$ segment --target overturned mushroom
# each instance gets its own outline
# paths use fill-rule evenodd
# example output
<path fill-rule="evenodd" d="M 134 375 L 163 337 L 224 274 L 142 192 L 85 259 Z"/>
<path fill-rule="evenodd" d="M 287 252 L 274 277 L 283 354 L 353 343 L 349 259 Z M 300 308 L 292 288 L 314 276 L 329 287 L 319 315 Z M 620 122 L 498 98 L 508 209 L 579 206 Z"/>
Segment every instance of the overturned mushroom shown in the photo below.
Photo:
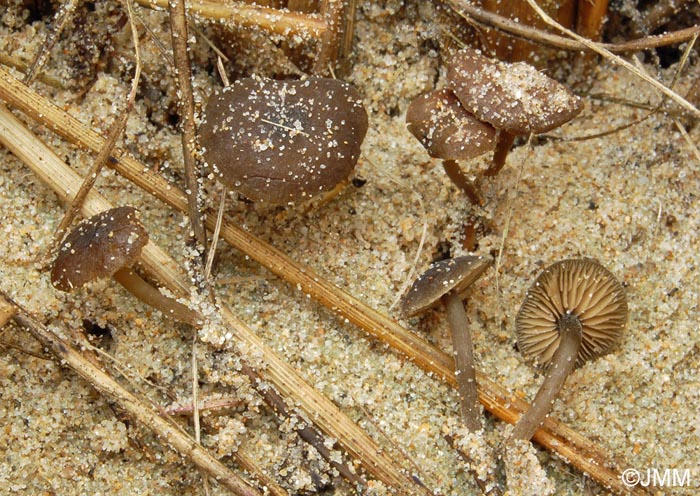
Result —
<path fill-rule="evenodd" d="M 199 131 L 199 139 L 206 163 L 215 169 L 222 183 L 252 200 L 276 204 L 305 200 L 318 193 L 331 190 L 351 173 L 359 157 L 361 145 L 368 127 L 368 118 L 360 97 L 356 90 L 346 83 L 333 79 L 311 77 L 304 80 L 279 81 L 267 79 L 240 79 L 210 98 Z"/>
<path fill-rule="evenodd" d="M 468 287 L 476 281 L 492 263 L 491 259 L 474 256 L 465 256 L 435 262 L 428 270 L 417 279 L 402 299 L 402 308 L 405 315 L 410 317 L 422 312 L 442 302 L 445 306 L 452 336 L 455 359 L 455 371 L 458 387 L 462 416 L 467 427 L 472 432 L 481 429 L 479 414 L 472 341 L 466 314 L 462 300 Z"/>
<path fill-rule="evenodd" d="M 499 131 L 498 139 L 492 164 L 485 174 L 495 176 L 504 164 L 508 152 L 516 136 L 543 133 L 564 124 L 580 113 L 583 109 L 582 100 L 557 81 L 544 75 L 531 66 L 522 62 L 512 64 L 491 60 L 470 47 L 459 51 L 450 62 L 448 70 L 448 84 L 464 107 L 478 118 L 490 124 Z"/>
<path fill-rule="evenodd" d="M 51 270 L 51 283 L 59 290 L 68 292 L 94 280 L 112 276 L 138 299 L 158 310 L 168 317 L 193 325 L 199 325 L 198 314 L 172 299 L 165 296 L 139 276 L 130 268 L 138 259 L 149 238 L 145 229 L 138 219 L 136 208 L 126 206 L 114 208 L 96 215 L 80 223 L 64 240 Z"/>
<path fill-rule="evenodd" d="M 456 161 L 470 159 L 494 149 L 496 131 L 491 125 L 479 120 L 465 109 L 450 89 L 432 90 L 422 95 L 411 102 L 407 111 L 406 120 L 409 130 L 421 143 L 431 157 L 443 160 L 443 166 L 448 176 L 455 184 L 467 194 L 472 203 L 482 203 L 478 188 L 462 171 Z"/>
<path fill-rule="evenodd" d="M 608 352 L 619 340 L 626 325 L 628 314 L 626 296 L 622 286 L 607 269 L 591 259 L 569 259 L 554 264 L 542 272 L 528 291 L 524 302 L 516 318 L 517 346 L 526 359 L 546 368 L 546 376 L 530 408 L 520 419 L 513 430 L 512 439 L 530 439 L 544 420 L 566 379 L 575 367 Z"/>

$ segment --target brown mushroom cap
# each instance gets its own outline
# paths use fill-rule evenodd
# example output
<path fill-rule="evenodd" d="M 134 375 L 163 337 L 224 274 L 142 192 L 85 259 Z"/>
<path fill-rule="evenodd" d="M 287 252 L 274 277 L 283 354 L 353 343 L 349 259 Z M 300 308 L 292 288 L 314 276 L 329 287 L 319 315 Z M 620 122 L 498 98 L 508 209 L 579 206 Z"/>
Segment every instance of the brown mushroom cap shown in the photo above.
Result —
<path fill-rule="evenodd" d="M 351 85 L 334 79 L 311 77 L 304 80 L 282 81 L 246 78 L 235 82 L 210 98 L 198 133 L 206 163 L 217 170 L 221 182 L 252 200 L 280 204 L 306 199 L 320 192 L 330 190 L 351 173 L 359 157 L 361 144 L 368 128 L 368 118 L 359 94 Z"/>
<path fill-rule="evenodd" d="M 407 110 L 406 119 L 409 131 L 420 141 L 431 157 L 446 160 L 467 160 L 495 149 L 496 139 L 496 131 L 491 125 L 481 121 L 465 109 L 451 90 L 447 89 L 440 89 L 431 91 L 418 97 L 412 101 Z"/>
<path fill-rule="evenodd" d="M 408 317 L 413 316 L 438 304 L 443 296 L 454 290 L 461 298 L 467 288 L 481 276 L 492 263 L 492 259 L 480 256 L 463 256 L 434 262 L 420 277 L 416 279 L 411 287 L 401 300 L 403 313 Z"/>
<path fill-rule="evenodd" d="M 546 367 L 559 346 L 558 320 L 565 314 L 576 316 L 582 326 L 582 339 L 577 359 L 576 366 L 580 366 L 586 361 L 607 353 L 619 340 L 626 326 L 628 314 L 626 295 L 621 285 L 609 271 L 595 261 L 588 259 L 570 259 L 555 263 L 543 271 L 528 290 L 525 300 L 516 318 L 516 329 L 518 348 L 527 360 Z"/>
<path fill-rule="evenodd" d="M 523 62 L 512 64 L 496 61 L 483 56 L 477 50 L 466 48 L 459 51 L 452 59 L 448 69 L 448 84 L 466 109 L 480 119 L 489 123 L 498 129 L 503 129 L 514 135 L 536 134 L 548 131 L 565 123 L 580 113 L 583 107 L 581 99 L 560 83 L 544 75 L 531 66 Z"/>
<path fill-rule="evenodd" d="M 58 255 L 53 265 L 51 273 L 51 283 L 60 291 L 70 291 L 93 280 L 111 276 L 120 269 L 132 265 L 139 257 L 143 247 L 148 241 L 148 234 L 138 218 L 138 213 L 135 208 L 126 206 L 110 209 L 81 222 L 66 238 L 60 246 Z"/>

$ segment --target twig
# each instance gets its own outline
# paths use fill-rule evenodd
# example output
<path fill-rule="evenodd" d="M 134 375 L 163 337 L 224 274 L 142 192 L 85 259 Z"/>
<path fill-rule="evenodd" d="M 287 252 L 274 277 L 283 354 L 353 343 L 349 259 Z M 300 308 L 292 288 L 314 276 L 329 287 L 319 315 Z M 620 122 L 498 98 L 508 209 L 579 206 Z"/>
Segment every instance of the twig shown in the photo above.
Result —
<path fill-rule="evenodd" d="M 211 244 L 209 248 L 204 269 L 204 279 L 209 281 L 220 235 L 220 231 L 226 204 L 227 188 L 221 184 L 221 192 L 219 206 L 217 214 L 216 223 L 212 236 Z"/>
<path fill-rule="evenodd" d="M 696 167 L 700 168 L 700 152 L 697 146 L 689 135 L 685 127 L 678 119 L 674 119 L 674 123 L 684 139 L 690 151 L 694 155 L 696 162 Z"/>
<path fill-rule="evenodd" d="M 312 69 L 313 74 L 320 75 L 327 75 L 330 70 L 334 69 L 333 64 L 337 61 L 339 50 L 339 46 L 342 34 L 340 31 L 343 17 L 344 8 L 342 0 L 321 0 L 320 13 L 327 27 L 320 39 L 316 60 Z"/>
<path fill-rule="evenodd" d="M 5 300 L 0 299 L 0 329 L 3 329 L 6 324 L 12 319 L 16 312 L 16 308 Z"/>
<path fill-rule="evenodd" d="M 214 411 L 224 410 L 239 407 L 242 403 L 241 397 L 233 396 L 223 396 L 209 399 L 201 400 L 198 409 L 199 407 L 200 412 L 213 410 Z M 194 406 L 191 402 L 177 406 L 173 406 L 166 408 L 166 412 L 170 415 L 187 416 L 191 415 L 194 410 Z"/>
<path fill-rule="evenodd" d="M 228 243 L 322 304 L 404 355 L 425 371 L 431 373 L 452 385 L 456 385 L 453 359 L 395 322 L 327 281 L 308 267 L 302 266 L 268 244 L 230 222 L 223 222 L 221 235 Z M 622 492 L 627 491 L 606 453 L 592 442 L 564 424 L 549 416 L 542 427 L 536 432 L 534 440 L 559 455 L 606 487 Z M 0 98 L 25 112 L 33 119 L 44 124 L 80 147 L 98 151 L 103 141 L 99 135 L 0 69 Z M 131 157 L 118 153 L 110 165 L 136 185 L 183 213 L 187 207 L 186 196 L 178 188 Z M 481 373 L 477 371 L 479 398 L 484 407 L 498 418 L 509 423 L 515 423 L 521 414 L 529 408 L 528 403 L 516 397 Z M 284 363 L 269 365 L 270 370 L 277 370 L 270 382 L 285 384 L 285 378 L 276 374 L 289 367 Z M 161 270 L 160 277 L 171 277 L 170 285 L 179 279 L 174 270 Z M 255 335 L 244 327 L 236 335 L 252 339 Z M 215 214 L 207 215 L 207 229 L 213 229 Z M 284 391 L 293 398 L 300 396 L 301 391 Z M 151 262 L 144 256 L 144 264 L 150 266 Z M 265 349 L 265 355 L 272 354 L 271 350 Z"/>
<path fill-rule="evenodd" d="M 340 445 L 352 456 L 358 460 L 371 475 L 403 494 L 422 494 L 427 491 L 405 474 L 403 467 L 384 453 L 381 447 L 370 438 L 367 433 L 340 411 L 336 405 L 308 384 L 302 376 L 271 349 L 248 327 L 233 315 L 229 309 L 221 306 L 219 311 L 231 341 L 259 357 L 266 366 L 258 372 L 263 379 L 273 384 L 285 400 L 296 407 L 325 433 L 337 439 Z M 0 106 L 0 142 L 31 167 L 38 177 L 60 195 L 65 195 L 76 189 L 82 180 L 50 150 L 27 130 L 4 106 Z M 145 267 L 156 268 L 158 272 L 151 272 L 166 287 L 187 288 L 173 261 L 150 242 L 142 251 L 141 262 Z M 90 191 L 86 199 L 84 210 L 97 208 L 99 212 L 111 207 L 96 191 Z M 181 211 L 185 211 L 187 203 L 183 192 L 171 185 L 180 201 Z M 102 138 L 91 130 L 85 130 L 96 140 L 95 145 L 101 143 Z M 158 182 L 164 179 L 146 173 L 140 165 L 142 173 Z M 212 214 L 207 222 L 210 229 L 215 228 Z M 77 126 L 82 127 L 79 121 L 74 121 Z M 180 293 L 187 294 L 183 288 Z"/>
<path fill-rule="evenodd" d="M 191 80 L 192 76 L 188 51 L 188 37 L 185 4 L 184 0 L 170 0 L 168 5 L 170 17 L 171 36 L 177 86 L 179 90 L 178 107 L 183 124 L 182 129 L 182 140 L 183 158 L 185 169 L 185 179 L 188 202 L 188 213 L 190 228 L 196 242 L 196 249 L 201 254 L 205 254 L 207 245 L 206 236 L 201 217 L 201 201 L 198 175 L 195 156 L 196 125 L 194 118 L 194 105 Z M 198 266 L 203 268 L 203 260 L 200 258 Z"/>
<path fill-rule="evenodd" d="M 303 419 L 297 425 L 295 429 L 300 438 L 315 448 L 321 456 L 349 482 L 357 489 L 360 490 L 367 487 L 367 483 L 364 478 L 360 476 L 350 469 L 346 463 L 337 460 L 325 443 L 323 437 L 314 426 Z M 256 389 L 266 403 L 280 416 L 288 420 L 293 414 L 285 403 L 284 398 L 272 388 L 266 387 L 260 384 L 262 377 L 254 370 L 243 363 L 240 371 L 245 374 L 253 385 L 257 385 Z"/>
<path fill-rule="evenodd" d="M 168 5 L 173 56 L 178 94 L 178 110 L 183 123 L 181 139 L 187 197 L 190 234 L 193 238 L 195 250 L 198 256 L 191 257 L 192 268 L 191 274 L 198 292 L 203 293 L 206 287 L 205 264 L 203 257 L 206 257 L 207 239 L 201 217 L 202 198 L 200 194 L 199 177 L 195 156 L 196 144 L 196 126 L 194 118 L 194 103 L 192 89 L 192 76 L 188 48 L 188 37 L 185 0 L 170 0 Z M 192 340 L 191 355 L 193 419 L 195 438 L 199 443 L 201 434 L 198 404 L 198 387 L 199 383 L 196 348 L 198 336 L 195 331 Z M 206 474 L 202 473 L 203 488 L 206 496 L 210 493 L 209 483 Z M 188 245 L 193 240 L 188 238 Z"/>
<path fill-rule="evenodd" d="M 235 493 L 244 496 L 258 496 L 262 494 L 225 466 L 187 434 L 182 432 L 170 418 L 163 417 L 152 403 L 141 400 L 124 388 L 102 369 L 83 357 L 79 351 L 42 324 L 28 312 L 11 300 L 5 292 L 0 289 L 0 296 L 8 303 L 14 306 L 17 312 L 13 318 L 17 324 L 25 328 L 39 341 L 52 352 L 60 363 L 70 368 L 107 398 L 116 403 L 138 421 L 150 429 L 173 449 L 193 462 L 202 470 Z"/>
<path fill-rule="evenodd" d="M 33 357 L 44 360 L 51 360 L 52 358 L 51 356 L 45 355 L 40 352 L 30 350 L 23 347 L 15 343 L 0 339 L 0 347 L 14 349 L 20 352 Z"/>
<path fill-rule="evenodd" d="M 545 23 L 569 36 L 605 58 L 611 62 L 621 66 L 636 76 L 645 81 L 664 94 L 696 117 L 700 117 L 700 111 L 684 98 L 647 74 L 634 67 L 634 65 L 614 54 L 598 43 L 589 40 L 578 35 L 572 31 L 562 26 L 554 20 L 540 8 L 534 0 L 526 0 Z"/>
<path fill-rule="evenodd" d="M 492 27 L 528 41 L 540 43 L 566 50 L 595 52 L 596 50 L 585 43 L 560 36 L 532 27 L 528 26 L 483 9 L 472 4 L 467 0 L 446 0 L 459 15 L 470 19 L 477 24 L 486 27 Z M 616 44 L 597 43 L 596 45 L 614 53 L 634 52 L 684 42 L 700 31 L 700 26 L 695 26 L 681 30 Z"/>
<path fill-rule="evenodd" d="M 12 56 L 4 52 L 0 51 L 0 64 L 2 64 L 15 69 L 25 74 L 26 74 L 29 69 L 29 64 Z M 56 78 L 47 74 L 41 73 L 35 78 L 49 86 L 59 89 L 65 89 L 63 82 Z"/>
<path fill-rule="evenodd" d="M 25 74 L 24 83 L 30 86 L 45 64 L 52 49 L 66 25 L 71 18 L 80 0 L 69 0 L 61 5 L 61 7 L 56 13 L 54 17 L 55 21 L 48 32 L 44 41 L 39 44 L 39 50 L 36 54 L 29 68 Z"/>
<path fill-rule="evenodd" d="M 128 14 L 134 48 L 136 66 L 129 94 L 128 94 L 124 110 L 118 114 L 105 141 L 104 145 L 95 158 L 79 189 L 69 202 L 63 217 L 55 230 L 53 239 L 47 251 L 47 256 L 51 256 L 56 246 L 62 239 L 66 231 L 81 208 L 86 196 L 92 188 L 102 169 L 112 153 L 117 141 L 121 136 L 126 126 L 131 111 L 133 107 L 139 83 L 142 68 L 138 32 L 135 24 L 131 0 L 125 0 L 126 9 Z"/>
<path fill-rule="evenodd" d="M 227 3 L 210 0 L 196 0 L 188 3 L 188 10 L 193 14 L 212 21 L 226 21 L 245 27 L 254 27 L 274 33 L 289 36 L 298 35 L 310 40 L 319 40 L 327 28 L 326 23 L 316 15 L 305 14 L 241 3 Z M 166 9 L 170 0 L 136 0 L 139 4 L 147 8 L 155 8 Z"/>

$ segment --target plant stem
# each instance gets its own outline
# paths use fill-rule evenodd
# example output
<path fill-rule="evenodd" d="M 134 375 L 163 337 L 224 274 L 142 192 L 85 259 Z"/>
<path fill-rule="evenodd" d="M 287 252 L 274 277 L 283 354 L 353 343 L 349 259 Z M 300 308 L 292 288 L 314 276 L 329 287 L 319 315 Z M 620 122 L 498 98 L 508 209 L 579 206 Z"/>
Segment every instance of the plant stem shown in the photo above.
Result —
<path fill-rule="evenodd" d="M 470 431 L 475 432 L 482 428 L 480 417 L 473 353 L 473 348 L 469 325 L 463 303 L 457 293 L 452 291 L 443 297 L 443 303 L 446 308 L 448 320 L 451 330 L 455 363 L 455 373 L 460 399 L 461 411 L 464 423 Z"/>
<path fill-rule="evenodd" d="M 572 314 L 566 314 L 560 320 L 558 324 L 560 335 L 560 341 L 559 346 L 553 356 L 543 383 L 537 393 L 532 405 L 520 419 L 516 425 L 511 436 L 511 440 L 516 439 L 530 440 L 551 410 L 553 403 L 570 373 L 574 370 L 582 338 L 582 327 L 578 317 Z"/>

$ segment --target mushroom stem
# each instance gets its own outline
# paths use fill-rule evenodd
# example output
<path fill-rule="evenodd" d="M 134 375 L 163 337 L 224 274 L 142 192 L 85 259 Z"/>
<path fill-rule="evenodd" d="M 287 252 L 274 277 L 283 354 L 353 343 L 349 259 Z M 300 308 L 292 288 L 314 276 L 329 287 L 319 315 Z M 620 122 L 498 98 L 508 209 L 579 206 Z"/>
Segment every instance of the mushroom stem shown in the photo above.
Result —
<path fill-rule="evenodd" d="M 465 425 L 470 431 L 474 432 L 482 428 L 479 411 L 476 378 L 474 363 L 472 341 L 465 309 L 459 295 L 455 291 L 451 291 L 442 297 L 446 310 L 448 320 L 451 330 L 455 363 L 455 372 L 460 400 L 461 412 Z"/>
<path fill-rule="evenodd" d="M 484 173 L 485 176 L 496 176 L 505 164 L 507 156 L 515 140 L 515 136 L 507 131 L 503 130 L 499 130 L 498 137 L 491 164 Z"/>
<path fill-rule="evenodd" d="M 455 160 L 443 160 L 443 167 L 450 180 L 468 196 L 472 204 L 479 205 L 483 205 L 483 199 L 476 184 L 465 175 L 461 168 Z"/>
<path fill-rule="evenodd" d="M 135 297 L 144 303 L 162 312 L 165 316 L 181 322 L 186 323 L 195 327 L 201 327 L 203 319 L 200 314 L 190 309 L 186 306 L 164 295 L 150 284 L 143 279 L 130 268 L 122 268 L 113 275 L 114 279 L 118 282 Z"/>
<path fill-rule="evenodd" d="M 574 370 L 579 349 L 582 339 L 582 324 L 576 315 L 567 313 L 559 319 L 557 325 L 560 336 L 559 345 L 553 356 L 545 378 L 531 406 L 519 420 L 512 433 L 511 440 L 517 439 L 530 440 L 551 410 L 554 401 L 570 373 Z"/>

